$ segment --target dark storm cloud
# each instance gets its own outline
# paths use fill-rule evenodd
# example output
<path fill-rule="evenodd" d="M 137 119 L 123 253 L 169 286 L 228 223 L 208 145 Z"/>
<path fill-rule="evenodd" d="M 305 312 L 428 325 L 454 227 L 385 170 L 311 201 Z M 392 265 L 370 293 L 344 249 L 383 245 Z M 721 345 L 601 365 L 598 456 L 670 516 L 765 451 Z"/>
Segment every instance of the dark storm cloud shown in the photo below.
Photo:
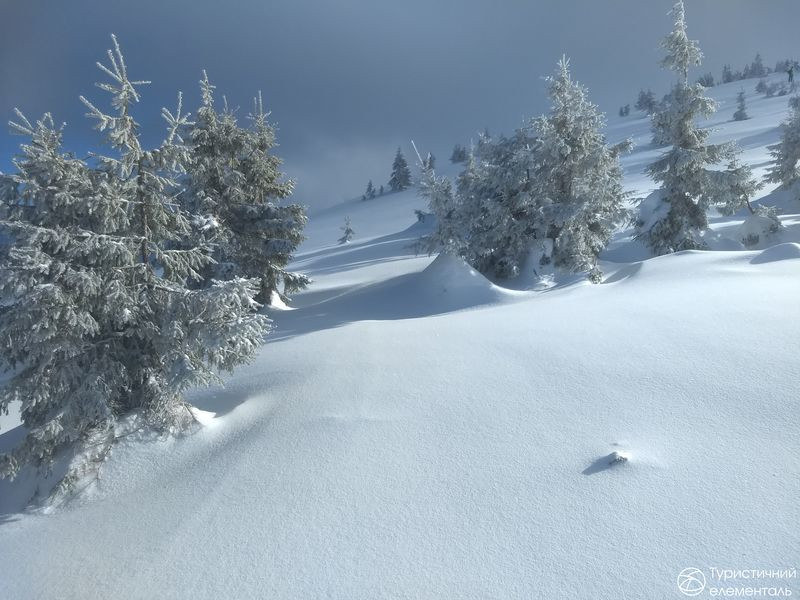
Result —
<path fill-rule="evenodd" d="M 478 129 L 511 132 L 523 119 L 547 109 L 542 76 L 550 72 L 561 53 L 571 56 L 574 76 L 589 86 L 593 99 L 607 111 L 633 100 L 642 85 L 666 92 L 669 77 L 657 68 L 659 39 L 669 28 L 669 0 L 575 0 L 571 1 L 471 0 L 304 0 L 211 2 L 200 0 L 0 0 L 0 115 L 6 120 L 17 105 L 32 117 L 50 109 L 58 119 L 69 122 L 67 143 L 80 152 L 98 137 L 88 132 L 78 94 L 101 100 L 103 93 L 91 86 L 97 78 L 93 62 L 103 58 L 110 32 L 118 33 L 133 77 L 153 80 L 137 115 L 150 136 L 159 134 L 158 105 L 173 103 L 176 90 L 183 89 L 191 106 L 197 102 L 197 80 L 205 67 L 221 93 L 246 113 L 252 93 L 261 88 L 279 128 L 280 154 L 286 159 L 286 171 L 299 179 L 298 198 L 310 204 L 321 204 L 359 193 L 367 178 L 385 182 L 395 147 L 413 138 L 445 160 L 454 141 L 468 142 Z M 724 62 L 740 69 L 759 50 L 768 64 L 787 56 L 800 56 L 796 43 L 800 4 L 794 0 L 688 0 L 687 12 L 691 37 L 699 39 L 707 59 L 699 71 L 719 73 Z M 0 168 L 5 168 L 18 140 L 0 132 Z"/>

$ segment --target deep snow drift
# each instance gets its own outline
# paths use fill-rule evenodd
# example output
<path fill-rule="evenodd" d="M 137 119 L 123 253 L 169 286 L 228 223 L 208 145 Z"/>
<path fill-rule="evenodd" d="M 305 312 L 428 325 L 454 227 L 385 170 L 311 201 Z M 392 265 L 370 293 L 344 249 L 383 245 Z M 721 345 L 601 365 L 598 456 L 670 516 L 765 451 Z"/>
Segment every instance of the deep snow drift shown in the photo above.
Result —
<path fill-rule="evenodd" d="M 369 200 L 348 202 L 311 217 L 308 240 L 293 266 L 316 280 L 287 310 L 273 311 L 277 329 L 254 364 L 237 372 L 224 387 L 194 392 L 192 402 L 216 415 L 200 433 L 184 438 L 120 444 L 90 492 L 46 515 L 13 512 L 14 485 L 0 487 L 5 513 L 0 531 L 0 598 L 680 598 L 675 579 L 684 568 L 785 569 L 800 563 L 800 389 L 800 230 L 800 201 L 784 197 L 780 206 L 786 232 L 748 252 L 734 238 L 746 215 L 712 219 L 718 246 L 736 251 L 688 252 L 642 261 L 643 249 L 622 231 L 604 257 L 605 282 L 595 285 L 571 279 L 542 291 L 505 290 L 453 258 L 416 256 L 412 246 L 427 229 L 412 213 L 425 205 L 412 191 Z M 765 146 L 776 141 L 788 98 L 748 98 L 749 121 L 730 122 L 738 90 L 752 80 L 710 89 L 721 105 L 711 124 L 719 128 L 711 140 L 738 139 L 759 176 L 769 160 Z M 610 141 L 631 135 L 639 145 L 625 160 L 627 186 L 643 197 L 653 187 L 640 172 L 660 151 L 650 146 L 646 118 L 611 119 Z M 356 237 L 351 244 L 336 245 L 344 215 L 351 216 Z M 19 434 L 4 417 L 0 445 Z M 800 594 L 796 579 L 780 582 Z"/>

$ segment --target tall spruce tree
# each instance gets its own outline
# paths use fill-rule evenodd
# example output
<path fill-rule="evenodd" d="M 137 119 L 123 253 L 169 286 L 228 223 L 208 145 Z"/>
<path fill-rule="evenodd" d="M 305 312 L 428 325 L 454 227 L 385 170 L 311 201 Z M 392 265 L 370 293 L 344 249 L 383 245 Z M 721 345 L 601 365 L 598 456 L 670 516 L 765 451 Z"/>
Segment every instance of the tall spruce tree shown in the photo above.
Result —
<path fill-rule="evenodd" d="M 0 477 L 15 477 L 26 464 L 48 472 L 57 456 L 66 455 L 69 463 L 54 493 L 69 490 L 80 478 L 95 473 L 112 446 L 119 417 L 136 412 L 146 424 L 167 431 L 193 423 L 193 414 L 182 396 L 188 388 L 218 380 L 217 370 L 229 370 L 250 358 L 270 328 L 269 319 L 256 313 L 256 281 L 237 279 L 194 290 L 190 284 L 212 260 L 206 247 L 189 245 L 190 218 L 174 201 L 189 154 L 180 134 L 190 124 L 181 110 L 180 95 L 177 112 L 163 111 L 169 129 L 163 142 L 151 150 L 144 147 L 131 110 L 139 98 L 138 86 L 146 82 L 131 81 L 117 40 L 112 36 L 114 48 L 107 53 L 111 65 L 97 65 L 112 80 L 98 86 L 111 94 L 112 113 L 106 113 L 82 97 L 100 131 L 105 131 L 114 156 L 98 156 L 92 164 L 61 151 L 61 132 L 48 114 L 33 125 L 18 111 L 14 129 L 29 138 L 16 162 L 15 192 L 3 192 L 9 214 L 0 224 L 14 245 L 0 256 L 0 291 L 6 305 L 0 313 L 0 363 L 13 374 L 0 390 L 0 411 L 6 412 L 10 402 L 19 401 L 27 436 L 9 453 L 0 455 Z"/>
<path fill-rule="evenodd" d="M 653 117 L 654 138 L 671 146 L 659 159 L 648 168 L 648 174 L 662 187 L 642 204 L 637 226 L 637 236 L 657 255 L 689 249 L 705 248 L 703 233 L 708 229 L 707 210 L 710 206 L 730 203 L 732 194 L 743 194 L 755 185 L 750 169 L 735 162 L 738 150 L 734 144 L 710 145 L 706 143 L 710 131 L 698 127 L 695 120 L 701 116 L 710 116 L 715 110 L 715 103 L 705 95 L 703 85 L 688 83 L 689 68 L 700 64 L 702 56 L 698 43 L 687 37 L 684 4 L 680 1 L 674 5 L 671 13 L 675 19 L 673 29 L 661 43 L 667 54 L 660 64 L 678 74 L 678 79 L 659 111 Z M 726 163 L 729 168 L 721 170 L 712 167 Z"/>
<path fill-rule="evenodd" d="M 304 207 L 296 204 L 281 205 L 281 201 L 290 196 L 295 182 L 285 179 L 279 169 L 282 161 L 274 154 L 275 132 L 269 122 L 259 93 L 249 117 L 250 127 L 240 126 L 234 113 L 225 105 L 221 111 L 215 107 L 214 87 L 204 71 L 200 84 L 202 103 L 190 132 L 186 181 L 188 192 L 181 196 L 183 206 L 198 216 L 194 222 L 196 233 L 214 245 L 215 268 L 203 272 L 206 286 L 214 279 L 251 278 L 259 280 L 258 302 L 270 304 L 276 295 L 285 302 L 292 293 L 306 287 L 310 281 L 305 275 L 288 271 L 286 267 L 303 238 L 303 230 L 307 220 Z"/>
<path fill-rule="evenodd" d="M 411 184 L 411 172 L 400 148 L 398 147 L 394 161 L 391 175 L 389 181 L 389 186 L 392 191 L 401 191 L 407 189 Z"/>
<path fill-rule="evenodd" d="M 596 105 L 590 102 L 586 88 L 571 79 L 568 60 L 564 57 L 558 64 L 555 74 L 548 78 L 552 107 L 550 113 L 533 121 L 533 131 L 538 142 L 534 181 L 536 192 L 544 214 L 546 226 L 545 237 L 552 249 L 552 259 L 555 266 L 569 272 L 587 272 L 591 281 L 599 282 L 601 275 L 596 263 L 599 253 L 606 247 L 615 228 L 629 217 L 624 207 L 625 194 L 622 188 L 622 172 L 619 162 L 619 153 L 630 150 L 631 142 L 626 141 L 612 147 L 607 146 L 602 132 L 605 126 L 605 118 Z"/>

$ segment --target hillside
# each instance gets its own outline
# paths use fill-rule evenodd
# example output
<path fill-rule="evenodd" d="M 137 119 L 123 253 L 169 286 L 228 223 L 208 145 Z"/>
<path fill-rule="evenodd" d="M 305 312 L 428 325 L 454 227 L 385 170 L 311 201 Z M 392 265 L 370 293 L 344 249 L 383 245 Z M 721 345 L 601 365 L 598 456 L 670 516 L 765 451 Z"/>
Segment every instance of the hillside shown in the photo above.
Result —
<path fill-rule="evenodd" d="M 800 564 L 800 437 L 800 362 L 800 201 L 763 189 L 761 202 L 780 206 L 783 235 L 746 251 L 737 240 L 744 215 L 713 218 L 715 251 L 682 253 L 646 260 L 644 249 L 621 230 L 603 258 L 604 282 L 597 285 L 569 277 L 541 290 L 525 282 L 491 282 L 459 261 L 414 254 L 413 244 L 427 229 L 412 212 L 426 206 L 413 189 L 367 201 L 351 200 L 312 215 L 294 268 L 310 275 L 315 283 L 283 310 L 273 310 L 275 330 L 253 364 L 241 369 L 222 386 L 191 394 L 208 426 L 190 437 L 121 443 L 103 470 L 103 478 L 83 496 L 46 514 L 17 512 L 29 482 L 0 483 L 0 556 L 1 598 L 601 598 L 677 598 L 676 577 L 686 567 L 782 569 Z M 706 125 L 716 128 L 711 141 L 736 140 L 759 178 L 769 162 L 768 145 L 776 142 L 789 97 L 765 98 L 754 93 L 755 79 L 709 89 L 720 109 Z M 627 189 L 642 198 L 653 187 L 642 171 L 660 152 L 649 144 L 649 121 L 642 116 L 609 117 L 608 140 L 633 139 L 637 147 L 623 159 Z M 745 86 L 751 120 L 732 122 L 736 93 Z M 19 434 L 10 416 L 0 422 L 0 448 L 9 447 Z M 357 236 L 349 245 L 336 244 L 345 216 L 350 216 Z"/>

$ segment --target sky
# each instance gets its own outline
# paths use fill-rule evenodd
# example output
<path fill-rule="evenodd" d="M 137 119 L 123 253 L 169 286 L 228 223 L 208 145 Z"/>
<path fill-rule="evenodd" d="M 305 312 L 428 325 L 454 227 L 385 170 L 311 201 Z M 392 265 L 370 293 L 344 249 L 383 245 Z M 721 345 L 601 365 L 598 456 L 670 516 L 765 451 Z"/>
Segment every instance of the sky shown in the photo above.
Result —
<path fill-rule="evenodd" d="M 151 80 L 135 113 L 148 140 L 157 141 L 161 135 L 160 106 L 174 106 L 177 90 L 183 90 L 186 108 L 193 109 L 200 100 L 197 83 L 204 68 L 219 91 L 245 117 L 254 94 L 260 89 L 278 129 L 279 149 L 287 174 L 298 181 L 294 199 L 316 209 L 361 194 L 369 178 L 377 185 L 387 182 L 395 149 L 401 145 L 410 160 L 411 141 L 445 161 L 455 143 L 468 144 L 482 129 L 508 133 L 548 109 L 545 80 L 563 53 L 570 57 L 573 76 L 589 87 L 591 99 L 606 111 L 615 113 L 622 104 L 634 103 L 640 87 L 651 87 L 659 96 L 668 90 L 670 75 L 659 68 L 659 39 L 671 29 L 668 0 L 229 0 L 0 0 L 0 122 L 12 118 L 16 106 L 32 119 L 49 110 L 58 122 L 66 122 L 65 146 L 78 153 L 99 149 L 102 140 L 85 118 L 80 93 L 101 106 L 106 98 L 94 84 L 101 76 L 94 63 L 104 59 L 112 31 L 120 40 L 132 78 Z M 740 70 L 759 51 L 770 66 L 783 57 L 800 58 L 800 2 L 794 0 L 686 0 L 689 36 L 699 40 L 706 59 L 693 76 L 710 71 L 718 78 L 724 63 Z M 0 170 L 7 171 L 21 139 L 0 128 Z"/>

